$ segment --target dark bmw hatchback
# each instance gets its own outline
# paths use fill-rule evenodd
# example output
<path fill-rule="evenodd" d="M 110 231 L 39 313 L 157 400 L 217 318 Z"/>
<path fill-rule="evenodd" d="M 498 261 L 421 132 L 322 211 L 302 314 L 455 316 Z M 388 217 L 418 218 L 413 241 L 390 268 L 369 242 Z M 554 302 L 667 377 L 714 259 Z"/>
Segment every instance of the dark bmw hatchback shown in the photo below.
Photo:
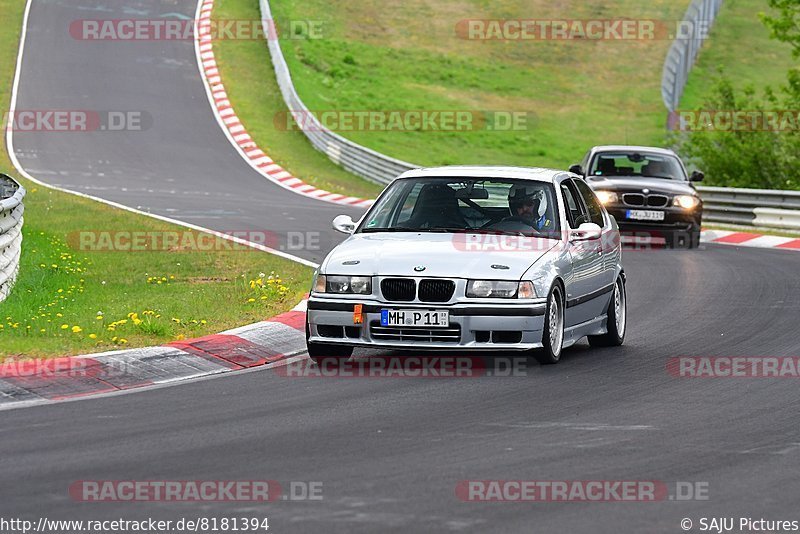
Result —
<path fill-rule="evenodd" d="M 596 146 L 587 153 L 580 164 L 570 167 L 570 171 L 583 177 L 610 213 L 615 217 L 624 236 L 642 236 L 663 238 L 667 247 L 694 248 L 699 246 L 703 204 L 693 184 L 703 179 L 703 173 L 698 171 L 688 175 L 682 161 L 673 151 L 654 147 L 622 146 Z"/>

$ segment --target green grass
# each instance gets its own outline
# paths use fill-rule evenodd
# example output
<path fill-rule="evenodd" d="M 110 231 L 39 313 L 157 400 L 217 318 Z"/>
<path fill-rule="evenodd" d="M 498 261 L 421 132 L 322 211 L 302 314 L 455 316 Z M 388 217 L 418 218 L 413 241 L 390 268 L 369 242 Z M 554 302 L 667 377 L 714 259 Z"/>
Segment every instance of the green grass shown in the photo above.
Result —
<path fill-rule="evenodd" d="M 20 276 L 9 298 L 0 305 L 0 356 L 55 356 L 98 351 L 123 346 L 144 346 L 209 334 L 267 318 L 292 307 L 306 293 L 312 272 L 308 267 L 241 246 L 219 239 L 204 247 L 178 246 L 139 251 L 90 250 L 81 245 L 80 232 L 108 232 L 109 237 L 117 232 L 179 232 L 185 235 L 180 227 L 106 206 L 93 201 L 34 186 L 26 198 L 26 215 Z M 191 231 L 191 238 L 194 242 L 201 233 Z M 93 242 L 103 244 L 102 237 Z"/>
<path fill-rule="evenodd" d="M 40 187 L 25 180 L 20 180 L 26 188 L 24 238 L 19 278 L 9 298 L 0 304 L 0 359 L 12 356 L 35 357 L 61 356 L 123 347 L 144 346 L 213 333 L 266 318 L 292 307 L 307 290 L 312 269 L 280 258 L 240 247 L 235 250 L 224 249 L 230 242 L 214 241 L 216 252 L 176 247 L 158 251 L 124 252 L 81 250 L 79 232 L 183 232 L 180 227 L 118 209 L 90 200 Z M 0 107 L 8 109 L 24 3 L 19 0 L 0 0 L 0 7 L 6 23 L 0 35 Z M 0 170 L 12 176 L 16 175 L 3 145 L 0 149 Z"/>
<path fill-rule="evenodd" d="M 423 165 L 464 163 L 565 166 L 578 161 L 591 145 L 609 143 L 664 144 L 666 113 L 659 93 L 662 64 L 670 43 L 666 40 L 634 41 L 469 41 L 456 37 L 455 26 L 462 19 L 532 18 L 611 19 L 618 18 L 680 20 L 689 0 L 622 0 L 613 4 L 599 0 L 552 2 L 545 0 L 505 0 L 491 3 L 460 0 L 390 2 L 362 0 L 336 4 L 334 9 L 327 0 L 272 0 L 276 20 L 322 20 L 325 39 L 283 39 L 281 43 L 299 94 L 311 110 L 495 110 L 527 112 L 537 116 L 529 128 L 520 131 L 412 132 L 346 131 L 347 138 L 392 156 Z M 220 5 L 242 7 L 227 14 L 255 15 L 256 0 L 224 0 Z M 246 121 L 251 111 L 249 106 L 236 111 Z M 259 60 L 265 64 L 269 58 L 263 52 Z M 254 91 L 251 98 L 264 98 Z M 223 68 L 229 59 L 222 57 Z"/>
<path fill-rule="evenodd" d="M 716 76 L 720 67 L 731 80 L 735 88 L 742 89 L 750 85 L 759 92 L 769 85 L 775 88 L 785 83 L 787 71 L 797 63 L 791 56 L 791 46 L 769 38 L 769 29 L 757 18 L 757 13 L 767 11 L 768 7 L 765 0 L 727 0 L 723 4 L 718 18 L 691 74 L 681 102 L 681 108 L 686 109 L 702 108 L 706 99 L 711 80 Z"/>
<path fill-rule="evenodd" d="M 275 161 L 294 175 L 313 185 L 329 191 L 367 198 L 374 198 L 383 187 L 350 174 L 334 164 L 323 154 L 314 149 L 301 132 L 280 130 L 275 127 L 275 118 L 277 114 L 285 112 L 286 108 L 275 78 L 266 42 L 262 40 L 223 40 L 215 43 L 214 50 L 226 92 L 237 114 L 256 143 Z M 257 0 L 221 0 L 216 2 L 213 14 L 214 18 L 224 20 L 260 20 Z"/>
<path fill-rule="evenodd" d="M 5 22 L 0 33 L 0 108 L 4 115 L 9 108 L 10 96 L 16 64 L 19 37 L 21 30 L 22 17 L 24 10 L 25 2 L 20 0 L 0 0 L 0 10 L 3 14 Z M 3 139 L 0 143 L 0 172 L 11 174 L 15 172 L 6 152 L 5 141 L 5 131 L 2 131 Z"/>

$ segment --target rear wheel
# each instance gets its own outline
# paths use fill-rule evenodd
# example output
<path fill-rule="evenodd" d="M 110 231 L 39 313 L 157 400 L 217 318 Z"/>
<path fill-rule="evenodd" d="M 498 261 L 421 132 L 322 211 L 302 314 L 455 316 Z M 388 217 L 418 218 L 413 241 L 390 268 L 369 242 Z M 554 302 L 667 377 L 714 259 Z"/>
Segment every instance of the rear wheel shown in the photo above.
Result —
<path fill-rule="evenodd" d="M 614 287 L 613 295 L 607 311 L 607 333 L 602 335 L 592 336 L 588 336 L 588 340 L 591 346 L 598 347 L 619 346 L 624 343 L 627 325 L 626 287 L 622 277 L 618 277 Z"/>
<path fill-rule="evenodd" d="M 562 351 L 564 336 L 564 300 L 562 291 L 560 286 L 556 283 L 551 290 L 548 298 L 548 302 L 545 315 L 545 321 L 543 333 L 543 348 L 534 352 L 534 356 L 539 363 L 545 365 L 559 363 Z"/>
<path fill-rule="evenodd" d="M 353 347 L 340 345 L 318 343 L 309 341 L 310 337 L 310 331 L 308 323 L 306 323 L 306 344 L 309 357 L 318 365 L 325 363 L 338 364 L 347 360 L 352 356 Z"/>

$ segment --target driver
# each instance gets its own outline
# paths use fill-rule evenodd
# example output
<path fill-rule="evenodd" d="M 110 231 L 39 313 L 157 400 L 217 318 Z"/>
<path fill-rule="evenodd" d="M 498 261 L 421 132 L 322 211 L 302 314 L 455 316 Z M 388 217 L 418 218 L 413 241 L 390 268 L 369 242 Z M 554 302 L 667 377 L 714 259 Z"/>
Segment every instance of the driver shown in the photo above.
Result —
<path fill-rule="evenodd" d="M 538 230 L 545 230 L 551 227 L 551 222 L 547 217 L 547 200 L 543 190 L 533 185 L 523 184 L 514 184 L 509 190 L 508 199 L 511 216 L 505 218 L 504 221 L 512 221 L 521 222 Z"/>

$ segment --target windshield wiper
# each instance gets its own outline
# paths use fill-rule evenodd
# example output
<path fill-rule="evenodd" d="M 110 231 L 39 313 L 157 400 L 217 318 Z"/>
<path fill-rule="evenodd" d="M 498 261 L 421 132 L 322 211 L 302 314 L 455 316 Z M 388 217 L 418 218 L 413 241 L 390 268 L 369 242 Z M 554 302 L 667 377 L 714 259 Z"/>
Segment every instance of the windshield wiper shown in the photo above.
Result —
<path fill-rule="evenodd" d="M 360 231 L 364 233 L 375 232 L 411 232 L 424 231 L 424 230 L 416 228 L 398 226 L 396 227 L 379 227 L 365 228 Z"/>
<path fill-rule="evenodd" d="M 460 227 L 458 227 L 433 226 L 422 230 L 432 232 L 468 232 L 472 229 Z"/>
<path fill-rule="evenodd" d="M 363 232 L 426 232 L 430 233 L 437 232 L 449 232 L 454 231 L 458 232 L 463 231 L 469 231 L 471 230 L 458 227 L 441 227 L 415 228 L 399 226 L 395 227 L 366 228 L 361 231 Z"/>

